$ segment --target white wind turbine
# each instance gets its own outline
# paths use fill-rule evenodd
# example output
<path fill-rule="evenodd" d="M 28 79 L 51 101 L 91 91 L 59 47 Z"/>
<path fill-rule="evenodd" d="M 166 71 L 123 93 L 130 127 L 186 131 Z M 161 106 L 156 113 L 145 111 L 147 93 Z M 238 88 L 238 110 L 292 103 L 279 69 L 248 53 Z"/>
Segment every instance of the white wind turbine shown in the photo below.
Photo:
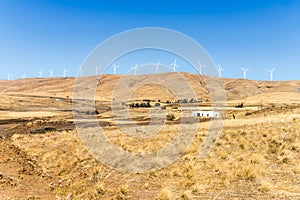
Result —
<path fill-rule="evenodd" d="M 159 62 L 155 64 L 155 72 L 157 75 L 158 71 L 158 67 L 159 69 L 160 62 Z"/>
<path fill-rule="evenodd" d="M 173 67 L 173 71 L 176 72 L 176 68 L 178 68 L 178 66 L 176 62 L 177 62 L 176 58 L 173 63 L 169 64 Z"/>
<path fill-rule="evenodd" d="M 275 68 L 274 68 L 270 70 L 265 70 L 269 72 L 270 72 L 270 81 L 273 81 L 273 72 L 277 69 Z"/>
<path fill-rule="evenodd" d="M 94 68 L 95 66 L 96 76 L 98 75 L 98 71 L 100 70 L 100 67 L 96 65 L 95 64 Z"/>
<path fill-rule="evenodd" d="M 137 64 L 131 69 L 134 69 L 134 75 L 137 75 L 138 64 Z"/>
<path fill-rule="evenodd" d="M 26 77 L 26 73 L 24 71 L 22 78 L 25 79 Z"/>
<path fill-rule="evenodd" d="M 247 71 L 250 71 L 248 70 L 250 69 L 241 67 L 242 72 L 243 70 L 243 75 L 244 79 L 246 79 L 246 75 Z"/>
<path fill-rule="evenodd" d="M 199 62 L 198 61 L 199 65 L 199 72 L 202 76 L 202 70 L 204 66 L 205 68 L 205 65 L 204 65 Z"/>
<path fill-rule="evenodd" d="M 63 77 L 66 77 L 67 72 L 68 74 L 68 69 L 67 71 L 65 67 L 63 70 Z"/>
<path fill-rule="evenodd" d="M 10 80 L 11 74 L 9 73 L 7 73 L 7 80 Z"/>
<path fill-rule="evenodd" d="M 43 70 L 41 69 L 39 73 L 39 78 L 42 78 Z"/>
<path fill-rule="evenodd" d="M 219 74 L 219 77 L 222 77 L 222 71 L 224 71 L 223 67 L 222 69 L 220 65 L 218 65 L 218 69 L 217 70 Z"/>
<path fill-rule="evenodd" d="M 80 66 L 79 71 L 79 77 L 82 77 L 83 76 L 84 68 L 83 70 L 82 66 Z"/>
<path fill-rule="evenodd" d="M 117 74 L 117 68 L 119 68 L 119 66 L 114 64 L 113 65 L 114 74 Z"/>
<path fill-rule="evenodd" d="M 53 70 L 49 70 L 50 75 L 49 76 L 50 78 L 54 76 L 53 75 L 54 70 L 52 69 Z"/>

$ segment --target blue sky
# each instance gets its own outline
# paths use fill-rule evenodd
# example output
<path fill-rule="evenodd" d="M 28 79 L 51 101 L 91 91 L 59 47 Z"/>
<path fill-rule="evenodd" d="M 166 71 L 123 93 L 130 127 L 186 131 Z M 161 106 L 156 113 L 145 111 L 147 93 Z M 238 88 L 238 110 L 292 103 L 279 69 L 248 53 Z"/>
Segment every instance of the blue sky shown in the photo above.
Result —
<path fill-rule="evenodd" d="M 162 27 L 176 30 L 185 34 L 194 39 L 205 48 L 215 62 L 224 68 L 223 77 L 234 78 L 241 78 L 243 74 L 240 67 L 246 67 L 251 68 L 247 75 L 248 79 L 262 80 L 269 80 L 269 75 L 266 69 L 276 68 L 273 80 L 300 80 L 300 1 L 294 0 L 239 0 L 218 1 L 214 0 L 176 1 L 167 0 L 161 1 L 156 0 L 148 1 L 125 1 L 67 0 L 63 1 L 55 0 L 0 0 L 0 79 L 7 79 L 7 73 L 11 74 L 10 79 L 21 78 L 24 73 L 29 77 L 36 77 L 42 68 L 45 76 L 49 76 L 49 70 L 54 69 L 54 76 L 62 76 L 64 66 L 69 71 L 68 76 L 77 76 L 79 67 L 90 52 L 102 41 L 115 34 L 130 29 L 142 27 Z M 140 64 L 159 61 L 168 66 L 174 59 L 170 57 L 164 59 L 152 54 L 145 60 L 132 60 L 125 63 L 119 62 L 119 73 L 124 73 L 137 62 Z M 194 72 L 178 59 L 179 70 Z M 106 73 L 112 73 L 112 69 L 108 69 Z"/>

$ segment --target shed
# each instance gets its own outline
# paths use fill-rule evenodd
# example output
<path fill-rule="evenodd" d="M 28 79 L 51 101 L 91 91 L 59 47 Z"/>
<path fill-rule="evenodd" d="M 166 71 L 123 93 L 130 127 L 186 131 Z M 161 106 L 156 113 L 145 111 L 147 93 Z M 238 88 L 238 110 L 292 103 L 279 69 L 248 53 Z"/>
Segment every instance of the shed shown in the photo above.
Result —
<path fill-rule="evenodd" d="M 198 117 L 204 117 L 215 118 L 219 118 L 220 116 L 220 112 L 214 111 L 193 111 L 192 114 L 193 116 Z"/>

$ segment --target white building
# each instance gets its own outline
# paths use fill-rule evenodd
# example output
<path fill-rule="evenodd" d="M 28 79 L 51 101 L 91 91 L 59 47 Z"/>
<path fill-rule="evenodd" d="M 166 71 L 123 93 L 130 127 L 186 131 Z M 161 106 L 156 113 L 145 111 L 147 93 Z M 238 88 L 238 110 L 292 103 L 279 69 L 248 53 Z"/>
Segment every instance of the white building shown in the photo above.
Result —
<path fill-rule="evenodd" d="M 198 117 L 204 117 L 215 118 L 219 118 L 220 116 L 220 112 L 214 111 L 193 111 L 192 114 L 193 116 Z"/>

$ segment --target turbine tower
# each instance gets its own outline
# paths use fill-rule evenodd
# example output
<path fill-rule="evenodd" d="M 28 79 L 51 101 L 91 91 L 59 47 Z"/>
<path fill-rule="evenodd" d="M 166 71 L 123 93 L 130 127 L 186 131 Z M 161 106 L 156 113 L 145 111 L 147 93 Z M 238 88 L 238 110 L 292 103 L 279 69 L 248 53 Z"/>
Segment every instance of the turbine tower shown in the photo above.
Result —
<path fill-rule="evenodd" d="M 157 75 L 158 71 L 158 67 L 159 69 L 160 62 L 159 62 L 155 64 L 155 72 Z"/>
<path fill-rule="evenodd" d="M 117 68 L 118 68 L 120 67 L 114 64 L 113 65 L 114 74 L 117 74 Z"/>
<path fill-rule="evenodd" d="M 205 65 L 204 65 L 199 62 L 199 72 L 202 76 L 202 70 L 204 66 L 205 68 Z"/>
<path fill-rule="evenodd" d="M 95 65 L 96 75 L 97 77 L 98 73 L 98 72 L 100 68 L 99 66 Z"/>
<path fill-rule="evenodd" d="M 49 75 L 50 78 L 54 76 L 53 75 L 54 70 L 52 69 L 53 70 L 49 70 L 50 76 Z"/>
<path fill-rule="evenodd" d="M 10 80 L 11 74 L 9 73 L 7 73 L 7 80 Z"/>
<path fill-rule="evenodd" d="M 243 76 L 245 80 L 246 78 L 246 74 L 249 69 L 247 68 L 245 68 L 241 67 L 242 72 L 243 70 Z"/>
<path fill-rule="evenodd" d="M 134 75 L 137 75 L 138 64 L 137 64 L 131 69 L 134 69 Z"/>
<path fill-rule="evenodd" d="M 270 70 L 265 70 L 269 72 L 270 72 L 270 81 L 273 81 L 273 72 L 277 69 L 275 68 L 274 68 Z"/>
<path fill-rule="evenodd" d="M 42 78 L 43 70 L 41 69 L 39 73 L 39 78 Z"/>
<path fill-rule="evenodd" d="M 25 79 L 26 77 L 26 73 L 24 71 L 22 78 Z"/>
<path fill-rule="evenodd" d="M 173 63 L 169 64 L 173 67 L 173 72 L 176 72 L 176 68 L 178 68 L 178 66 L 176 62 L 177 62 L 176 58 Z"/>
<path fill-rule="evenodd" d="M 219 74 L 220 79 L 222 76 L 222 71 L 224 71 L 224 69 L 220 67 L 222 66 L 218 65 L 218 69 L 217 70 Z"/>
<path fill-rule="evenodd" d="M 82 66 L 80 66 L 79 71 L 79 77 L 82 77 L 83 75 L 84 70 L 83 70 Z"/>
<path fill-rule="evenodd" d="M 63 72 L 63 76 L 66 77 L 66 75 L 68 71 L 68 69 L 67 71 L 64 67 Z"/>

